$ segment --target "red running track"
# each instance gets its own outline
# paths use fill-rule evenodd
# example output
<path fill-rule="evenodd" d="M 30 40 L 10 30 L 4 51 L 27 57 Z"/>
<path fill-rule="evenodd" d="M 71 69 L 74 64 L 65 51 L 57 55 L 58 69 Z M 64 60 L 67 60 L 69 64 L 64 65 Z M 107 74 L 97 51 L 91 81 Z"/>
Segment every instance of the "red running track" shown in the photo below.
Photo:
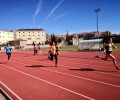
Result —
<path fill-rule="evenodd" d="M 95 100 L 120 100 L 120 71 L 116 70 L 111 60 L 105 61 L 99 59 L 94 57 L 94 56 L 100 54 L 98 55 L 104 56 L 102 52 L 62 52 L 59 56 L 58 68 L 54 66 L 54 62 L 47 60 L 47 56 L 48 56 L 47 52 L 41 52 L 43 53 L 35 56 L 34 57 L 33 52 L 29 51 L 13 51 L 12 54 L 10 62 L 7 61 L 7 57 L 5 53 L 6 52 L 0 52 L 0 87 L 6 91 L 11 97 L 12 99 L 17 100 L 21 99 L 26 100 L 79 100 L 88 100 L 86 99 Z M 120 53 L 113 53 L 115 56 L 117 60 L 118 66 L 120 66 Z"/>

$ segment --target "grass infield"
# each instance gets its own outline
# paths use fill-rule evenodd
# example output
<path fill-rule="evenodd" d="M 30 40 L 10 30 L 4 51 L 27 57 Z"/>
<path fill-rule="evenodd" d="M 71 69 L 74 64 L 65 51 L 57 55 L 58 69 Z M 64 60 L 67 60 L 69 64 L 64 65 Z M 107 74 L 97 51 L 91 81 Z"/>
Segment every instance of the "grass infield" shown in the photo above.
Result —
<path fill-rule="evenodd" d="M 63 47 L 59 48 L 60 51 L 78 51 L 78 46 L 61 46 Z M 116 43 L 114 44 L 117 48 L 118 49 L 113 49 L 113 52 L 120 52 L 120 43 Z M 42 51 L 49 51 L 49 48 L 41 48 Z M 33 48 L 32 48 L 28 50 L 33 50 Z"/>

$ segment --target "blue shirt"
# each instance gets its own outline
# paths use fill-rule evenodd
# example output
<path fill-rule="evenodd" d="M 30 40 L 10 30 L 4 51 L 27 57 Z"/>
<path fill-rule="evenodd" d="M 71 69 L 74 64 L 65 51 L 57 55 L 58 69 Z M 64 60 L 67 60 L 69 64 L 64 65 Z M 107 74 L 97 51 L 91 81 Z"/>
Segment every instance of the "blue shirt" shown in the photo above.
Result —
<path fill-rule="evenodd" d="M 11 53 L 11 51 L 12 47 L 10 46 L 5 46 L 6 52 L 7 53 Z"/>

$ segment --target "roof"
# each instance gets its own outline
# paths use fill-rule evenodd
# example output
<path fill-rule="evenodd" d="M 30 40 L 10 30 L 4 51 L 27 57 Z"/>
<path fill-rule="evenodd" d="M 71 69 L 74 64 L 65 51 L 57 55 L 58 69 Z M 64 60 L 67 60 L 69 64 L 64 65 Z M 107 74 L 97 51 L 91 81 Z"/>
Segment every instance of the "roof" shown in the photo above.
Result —
<path fill-rule="evenodd" d="M 44 31 L 42 28 L 38 29 L 31 29 L 27 28 L 29 29 L 19 29 L 16 31 Z"/>

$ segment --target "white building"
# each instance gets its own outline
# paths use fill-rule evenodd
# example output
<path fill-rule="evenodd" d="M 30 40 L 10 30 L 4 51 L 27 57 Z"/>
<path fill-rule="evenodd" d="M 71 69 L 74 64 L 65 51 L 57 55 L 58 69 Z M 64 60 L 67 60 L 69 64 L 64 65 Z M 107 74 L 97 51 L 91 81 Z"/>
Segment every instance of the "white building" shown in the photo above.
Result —
<path fill-rule="evenodd" d="M 14 32 L 12 31 L 0 30 L 0 44 L 3 44 L 8 42 L 9 41 L 14 40 Z"/>
<path fill-rule="evenodd" d="M 18 38 L 23 39 L 27 41 L 27 45 L 32 45 L 33 43 L 34 42 L 38 44 L 38 43 L 43 44 L 45 44 L 46 40 L 46 34 L 45 30 L 41 29 L 18 29 L 20 30 L 16 30 L 15 33 L 15 39 L 20 39 Z"/>

